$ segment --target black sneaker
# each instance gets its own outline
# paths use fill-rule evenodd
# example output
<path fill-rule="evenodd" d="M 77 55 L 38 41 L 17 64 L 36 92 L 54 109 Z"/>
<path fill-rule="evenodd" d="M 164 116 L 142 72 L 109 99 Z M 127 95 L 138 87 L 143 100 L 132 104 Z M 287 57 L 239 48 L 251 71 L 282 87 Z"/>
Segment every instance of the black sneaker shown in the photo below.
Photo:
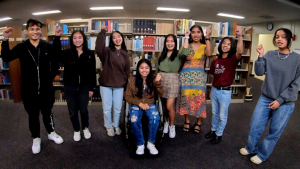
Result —
<path fill-rule="evenodd" d="M 208 139 L 213 137 L 216 136 L 215 131 L 211 131 L 209 132 L 205 135 L 205 139 L 206 137 Z"/>

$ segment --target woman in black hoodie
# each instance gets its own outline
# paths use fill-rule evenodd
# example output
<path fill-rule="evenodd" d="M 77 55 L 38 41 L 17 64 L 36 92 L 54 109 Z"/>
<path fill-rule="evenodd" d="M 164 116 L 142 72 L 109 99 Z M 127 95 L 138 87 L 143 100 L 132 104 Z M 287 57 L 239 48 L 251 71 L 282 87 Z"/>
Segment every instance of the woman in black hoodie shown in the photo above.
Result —
<path fill-rule="evenodd" d="M 76 30 L 71 34 L 70 41 L 71 49 L 61 50 L 59 53 L 59 58 L 58 60 L 64 64 L 64 90 L 66 98 L 69 111 L 70 118 L 74 129 L 74 134 L 73 139 L 76 141 L 80 141 L 81 137 L 80 132 L 80 125 L 78 115 L 78 110 L 80 110 L 82 127 L 83 132 L 85 139 L 89 139 L 92 136 L 88 128 L 89 124 L 89 119 L 87 105 L 88 107 L 89 97 L 92 97 L 96 83 L 95 56 L 93 52 L 87 48 L 87 39 L 84 33 L 80 30 Z M 57 41 L 54 41 L 54 47 L 61 49 L 61 43 Z M 62 29 L 59 29 L 58 36 L 62 35 Z"/>

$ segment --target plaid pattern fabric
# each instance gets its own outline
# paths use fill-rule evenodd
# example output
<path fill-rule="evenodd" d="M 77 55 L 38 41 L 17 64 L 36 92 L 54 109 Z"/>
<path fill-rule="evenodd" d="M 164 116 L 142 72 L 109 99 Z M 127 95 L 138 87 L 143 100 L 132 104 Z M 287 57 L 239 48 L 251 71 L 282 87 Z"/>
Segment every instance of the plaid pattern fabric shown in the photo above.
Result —
<path fill-rule="evenodd" d="M 164 93 L 162 97 L 165 98 L 176 98 L 178 97 L 179 87 L 179 75 L 176 73 L 171 73 L 159 72 L 159 73 L 161 76 L 161 81 L 163 88 Z"/>

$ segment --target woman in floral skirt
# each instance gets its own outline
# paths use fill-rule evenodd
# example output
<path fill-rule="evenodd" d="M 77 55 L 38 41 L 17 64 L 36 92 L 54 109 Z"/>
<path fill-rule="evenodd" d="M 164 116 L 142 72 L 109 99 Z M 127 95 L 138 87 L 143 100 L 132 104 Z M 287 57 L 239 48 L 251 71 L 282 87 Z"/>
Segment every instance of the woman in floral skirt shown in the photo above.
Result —
<path fill-rule="evenodd" d="M 180 59 L 184 60 L 184 63 L 182 69 L 179 74 L 179 83 L 180 85 L 179 90 L 179 94 L 177 100 L 176 109 L 179 114 L 185 116 L 185 122 L 183 128 L 184 131 L 189 131 L 190 127 L 190 122 L 189 115 L 197 116 L 197 120 L 194 126 L 194 132 L 199 134 L 202 118 L 206 118 L 206 109 L 205 94 L 206 82 L 205 63 L 207 56 L 211 56 L 212 52 L 210 40 L 210 36 L 211 32 L 210 29 L 207 29 L 205 39 L 202 28 L 197 25 L 193 25 L 185 34 L 185 41 L 183 46 L 180 51 Z"/>

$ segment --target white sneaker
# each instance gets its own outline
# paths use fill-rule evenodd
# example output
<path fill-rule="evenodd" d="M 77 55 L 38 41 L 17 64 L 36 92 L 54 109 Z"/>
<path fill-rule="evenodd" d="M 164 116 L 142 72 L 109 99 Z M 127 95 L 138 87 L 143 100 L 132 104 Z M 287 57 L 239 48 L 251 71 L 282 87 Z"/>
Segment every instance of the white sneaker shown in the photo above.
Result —
<path fill-rule="evenodd" d="M 136 154 L 139 155 L 143 155 L 144 154 L 144 150 L 145 146 L 143 145 L 139 145 L 141 146 L 137 146 Z"/>
<path fill-rule="evenodd" d="M 256 155 L 250 158 L 250 159 L 253 163 L 257 164 L 261 164 L 263 161 Z"/>
<path fill-rule="evenodd" d="M 163 133 L 168 133 L 169 125 L 169 123 L 168 122 L 164 122 L 164 128 Z"/>
<path fill-rule="evenodd" d="M 74 130 L 74 136 L 73 137 L 74 141 L 80 141 L 81 139 L 80 131 L 76 132 Z"/>
<path fill-rule="evenodd" d="M 106 128 L 107 132 L 107 135 L 113 137 L 111 136 L 115 136 L 115 133 L 113 128 Z"/>
<path fill-rule="evenodd" d="M 54 131 L 52 132 L 49 134 L 48 133 L 48 138 L 49 140 L 53 140 L 56 144 L 60 144 L 64 142 L 63 141 L 62 137 L 55 133 L 57 132 Z"/>
<path fill-rule="evenodd" d="M 121 135 L 121 131 L 122 132 L 120 128 L 118 127 L 116 127 L 115 130 L 115 134 L 120 135 Z"/>
<path fill-rule="evenodd" d="M 38 154 L 40 152 L 41 148 L 41 139 L 40 138 L 37 138 L 33 139 L 33 141 L 32 150 L 33 154 Z"/>
<path fill-rule="evenodd" d="M 156 148 L 154 144 L 148 141 L 147 148 L 149 149 L 150 153 L 150 154 L 155 155 L 159 154 L 158 153 L 158 150 Z"/>
<path fill-rule="evenodd" d="M 88 128 L 86 127 L 83 131 L 85 139 L 87 139 L 91 138 L 91 134 Z"/>
<path fill-rule="evenodd" d="M 249 155 L 250 154 L 247 150 L 246 148 L 241 148 L 240 150 L 240 154 L 243 155 Z"/>
<path fill-rule="evenodd" d="M 175 127 L 175 125 L 171 125 L 170 127 L 169 125 L 169 137 L 171 138 L 175 138 L 176 134 Z"/>

